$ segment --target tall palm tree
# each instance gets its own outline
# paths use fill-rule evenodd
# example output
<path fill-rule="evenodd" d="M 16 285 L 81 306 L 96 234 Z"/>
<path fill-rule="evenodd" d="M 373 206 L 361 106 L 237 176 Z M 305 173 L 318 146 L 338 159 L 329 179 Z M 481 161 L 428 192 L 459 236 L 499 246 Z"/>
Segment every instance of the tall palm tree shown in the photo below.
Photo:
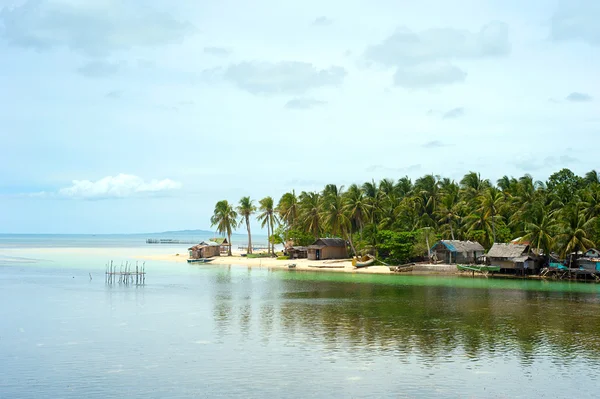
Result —
<path fill-rule="evenodd" d="M 217 226 L 217 231 L 221 234 L 226 234 L 228 238 L 229 245 L 228 250 L 228 255 L 231 256 L 231 238 L 232 230 L 237 229 L 237 221 L 238 215 L 231 204 L 227 200 L 223 200 L 218 202 L 215 206 L 214 212 L 211 218 L 211 226 Z"/>
<path fill-rule="evenodd" d="M 362 190 L 355 184 L 353 184 L 348 189 L 344 197 L 344 207 L 347 212 L 351 222 L 359 231 L 362 239 L 363 228 L 369 213 L 370 205 Z"/>
<path fill-rule="evenodd" d="M 496 241 L 496 235 L 495 222 L 497 218 L 502 218 L 499 215 L 501 208 L 504 204 L 504 196 L 502 192 L 498 188 L 494 187 L 488 187 L 484 192 L 479 198 L 480 202 L 480 206 L 479 211 L 486 216 L 491 218 L 492 233 L 493 239 L 493 243 L 497 242 Z"/>
<path fill-rule="evenodd" d="M 247 254 L 252 254 L 252 244 L 250 222 L 250 216 L 255 213 L 256 209 L 253 202 L 249 196 L 245 196 L 240 199 L 237 211 L 241 217 L 240 224 L 244 222 L 247 228 L 248 238 Z"/>
<path fill-rule="evenodd" d="M 560 222 L 559 233 L 557 238 L 561 251 L 561 256 L 565 258 L 571 253 L 580 251 L 584 252 L 590 248 L 595 244 L 589 239 L 588 234 L 596 218 L 587 217 L 585 213 L 580 208 L 580 204 L 576 203 L 565 208 L 560 212 L 562 217 Z"/>
<path fill-rule="evenodd" d="M 319 238 L 322 228 L 321 218 L 322 212 L 323 201 L 320 194 L 316 192 L 303 192 L 299 196 L 300 219 L 306 231 L 312 233 L 315 239 Z"/>
<path fill-rule="evenodd" d="M 274 207 L 274 201 L 272 197 L 268 196 L 259 201 L 259 211 L 261 212 L 258 216 L 258 220 L 262 222 L 261 228 L 267 226 L 268 238 L 268 254 L 274 254 L 274 245 L 271 241 L 271 237 L 273 233 L 274 227 L 274 223 L 276 219 Z"/>
<path fill-rule="evenodd" d="M 298 219 L 298 199 L 296 195 L 294 190 L 291 192 L 285 193 L 280 199 L 276 210 L 279 215 L 280 219 L 287 225 L 287 228 L 292 229 L 296 228 L 296 226 Z"/>
<path fill-rule="evenodd" d="M 555 241 L 554 238 L 557 226 L 556 220 L 551 212 L 542 204 L 537 203 L 530 217 L 530 221 L 525 224 L 525 234 L 522 239 L 530 242 L 531 247 L 542 250 L 544 255 L 548 256 L 554 248 Z"/>

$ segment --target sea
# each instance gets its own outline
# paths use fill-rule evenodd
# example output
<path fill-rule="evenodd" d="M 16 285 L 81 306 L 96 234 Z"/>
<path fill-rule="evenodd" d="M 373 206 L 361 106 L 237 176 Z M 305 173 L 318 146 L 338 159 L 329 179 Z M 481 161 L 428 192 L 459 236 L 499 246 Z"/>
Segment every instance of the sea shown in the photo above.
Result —
<path fill-rule="evenodd" d="M 262 267 L 216 265 L 146 260 L 144 284 L 106 282 L 106 262 L 141 264 L 139 254 L 185 252 L 188 245 L 145 244 L 145 236 L 0 236 L 0 398 L 342 398 L 597 398 L 600 384 L 600 284 L 570 282 L 429 275 L 376 275 L 267 269 Z"/>

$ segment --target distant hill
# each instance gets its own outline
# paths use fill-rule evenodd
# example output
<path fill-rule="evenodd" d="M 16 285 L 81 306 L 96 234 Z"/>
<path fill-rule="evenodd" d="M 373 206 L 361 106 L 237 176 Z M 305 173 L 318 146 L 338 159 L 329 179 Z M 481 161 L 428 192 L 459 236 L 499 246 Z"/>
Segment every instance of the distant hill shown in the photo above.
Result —
<path fill-rule="evenodd" d="M 168 231 L 152 233 L 145 234 L 151 236 L 165 236 L 165 238 L 169 238 L 166 236 L 176 236 L 180 235 L 191 236 L 210 236 L 208 237 L 220 236 L 220 234 L 214 231 L 204 230 L 199 229 L 197 230 L 188 230 Z M 246 234 L 234 233 L 233 232 L 232 236 L 246 236 Z M 258 237 L 263 234 L 257 234 Z"/>

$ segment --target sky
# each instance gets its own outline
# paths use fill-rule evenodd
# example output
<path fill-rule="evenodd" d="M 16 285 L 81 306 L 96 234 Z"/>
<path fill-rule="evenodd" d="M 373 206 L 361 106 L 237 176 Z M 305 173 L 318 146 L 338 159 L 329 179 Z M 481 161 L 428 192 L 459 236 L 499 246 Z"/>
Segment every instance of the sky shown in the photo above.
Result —
<path fill-rule="evenodd" d="M 188 229 L 208 229 L 215 202 L 225 199 L 236 204 L 246 194 L 257 200 L 270 194 L 277 201 L 285 191 L 321 190 L 328 182 L 340 185 L 407 176 L 413 179 L 431 173 L 458 180 L 472 170 L 493 181 L 505 175 L 518 177 L 528 173 L 541 181 L 565 166 L 579 174 L 598 168 L 596 152 L 600 131 L 600 0 L 499 0 L 346 0 L 287 2 L 272 0 L 241 1 L 77 0 L 0 0 L 0 233 L 128 233 Z"/>

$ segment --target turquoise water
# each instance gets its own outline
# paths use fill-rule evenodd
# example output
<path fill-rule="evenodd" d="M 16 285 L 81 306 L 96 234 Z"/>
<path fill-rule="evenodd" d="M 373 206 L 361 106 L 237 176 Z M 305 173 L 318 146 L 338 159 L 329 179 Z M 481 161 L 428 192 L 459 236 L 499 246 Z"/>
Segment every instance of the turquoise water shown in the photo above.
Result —
<path fill-rule="evenodd" d="M 148 277 L 144 286 L 106 285 L 103 275 L 105 259 L 92 260 L 84 254 L 29 253 L 26 261 L 14 251 L 0 260 L 0 390 L 2 398 L 86 398 L 299 397 L 426 397 L 456 398 L 473 397 L 595 397 L 600 363 L 600 285 L 575 283 L 421 276 L 390 276 L 270 270 L 246 267 L 147 262 Z"/>

